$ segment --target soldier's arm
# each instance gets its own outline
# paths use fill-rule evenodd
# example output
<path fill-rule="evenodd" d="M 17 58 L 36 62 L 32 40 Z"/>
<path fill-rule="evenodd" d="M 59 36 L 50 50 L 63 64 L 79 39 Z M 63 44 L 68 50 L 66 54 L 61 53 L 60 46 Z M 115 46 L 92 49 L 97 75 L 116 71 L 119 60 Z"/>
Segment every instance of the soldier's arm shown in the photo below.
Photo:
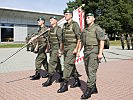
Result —
<path fill-rule="evenodd" d="M 78 51 L 78 50 L 80 43 L 80 37 L 81 33 L 80 28 L 78 24 L 79 23 L 74 23 L 73 28 L 73 30 L 76 35 L 77 39 L 77 43 L 75 48 L 74 53 L 77 53 Z"/>
<path fill-rule="evenodd" d="M 81 56 L 80 55 L 80 52 L 83 47 L 85 44 L 86 36 L 85 38 L 85 34 L 84 30 L 81 34 L 80 39 L 80 43 L 78 48 L 77 57 Z"/>
<path fill-rule="evenodd" d="M 96 30 L 97 38 L 99 41 L 99 49 L 98 58 L 101 59 L 102 59 L 103 55 L 102 55 L 104 47 L 105 34 L 101 28 L 99 27 L 98 26 Z"/>
<path fill-rule="evenodd" d="M 63 33 L 61 28 L 58 28 L 57 33 L 57 34 L 59 41 L 59 45 L 60 43 L 59 48 L 60 50 L 63 54 L 64 48 L 63 37 Z"/>

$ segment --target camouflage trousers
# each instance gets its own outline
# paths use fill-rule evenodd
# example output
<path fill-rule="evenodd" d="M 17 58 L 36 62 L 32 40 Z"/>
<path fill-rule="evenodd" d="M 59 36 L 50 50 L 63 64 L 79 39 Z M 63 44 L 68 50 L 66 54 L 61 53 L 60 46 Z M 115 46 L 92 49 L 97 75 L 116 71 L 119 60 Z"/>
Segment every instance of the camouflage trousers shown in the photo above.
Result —
<path fill-rule="evenodd" d="M 64 65 L 63 75 L 63 79 L 64 79 L 68 81 L 69 80 L 71 76 L 78 77 L 78 74 L 75 64 L 76 55 L 72 53 L 74 52 L 73 51 L 76 45 L 74 44 L 75 45 L 70 45 L 66 47 L 65 46 L 64 58 L 65 56 Z"/>
<path fill-rule="evenodd" d="M 39 71 L 39 69 L 40 71 L 42 64 L 44 68 L 47 72 L 48 71 L 48 67 L 47 58 L 45 51 L 45 47 L 40 47 L 36 58 L 35 61 L 36 72 L 37 71 Z"/>
<path fill-rule="evenodd" d="M 88 77 L 87 82 L 87 87 L 91 88 L 95 85 L 93 84 L 96 84 L 96 73 L 99 65 L 98 58 L 96 53 L 92 53 L 88 54 L 89 53 L 84 53 L 84 60 L 86 73 Z"/>
<path fill-rule="evenodd" d="M 124 49 L 124 42 L 121 42 L 122 49 Z"/>
<path fill-rule="evenodd" d="M 62 70 L 59 57 L 58 56 L 58 50 L 52 50 L 51 53 L 51 55 L 48 66 L 49 70 L 48 71 L 52 76 L 57 70 L 57 72 L 61 72 Z"/>

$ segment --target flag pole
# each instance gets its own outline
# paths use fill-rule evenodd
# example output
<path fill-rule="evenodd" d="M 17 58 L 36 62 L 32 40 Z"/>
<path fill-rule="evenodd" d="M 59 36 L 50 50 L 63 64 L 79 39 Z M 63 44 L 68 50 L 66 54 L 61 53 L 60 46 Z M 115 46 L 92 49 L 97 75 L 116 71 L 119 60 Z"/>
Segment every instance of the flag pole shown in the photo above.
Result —
<path fill-rule="evenodd" d="M 1 62 L 0 63 L 1 64 L 5 62 L 16 54 L 24 48 L 29 44 L 32 42 L 28 42 L 28 43 L 24 45 L 24 46 L 19 49 L 14 53 L 7 58 Z M 35 39 L 39 38 L 41 36 L 49 30 L 49 27 L 48 29 L 36 37 Z"/>

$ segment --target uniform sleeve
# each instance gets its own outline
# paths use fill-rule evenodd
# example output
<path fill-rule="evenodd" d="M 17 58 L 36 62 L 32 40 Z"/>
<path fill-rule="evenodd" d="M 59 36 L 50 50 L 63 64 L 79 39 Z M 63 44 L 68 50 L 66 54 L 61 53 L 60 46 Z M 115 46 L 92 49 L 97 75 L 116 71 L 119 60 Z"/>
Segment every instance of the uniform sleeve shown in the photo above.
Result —
<path fill-rule="evenodd" d="M 81 34 L 80 39 L 81 42 L 84 46 L 86 43 L 86 35 L 84 34 L 86 34 L 84 30 Z"/>
<path fill-rule="evenodd" d="M 63 43 L 63 33 L 61 28 L 58 28 L 57 30 L 57 34 L 59 42 L 59 43 Z"/>
<path fill-rule="evenodd" d="M 79 23 L 73 23 L 73 30 L 76 35 L 77 39 L 80 40 L 81 33 L 80 28 L 78 24 Z"/>
<path fill-rule="evenodd" d="M 100 42 L 100 40 L 105 40 L 105 34 L 102 29 L 103 28 L 97 27 L 96 30 L 97 38 Z"/>

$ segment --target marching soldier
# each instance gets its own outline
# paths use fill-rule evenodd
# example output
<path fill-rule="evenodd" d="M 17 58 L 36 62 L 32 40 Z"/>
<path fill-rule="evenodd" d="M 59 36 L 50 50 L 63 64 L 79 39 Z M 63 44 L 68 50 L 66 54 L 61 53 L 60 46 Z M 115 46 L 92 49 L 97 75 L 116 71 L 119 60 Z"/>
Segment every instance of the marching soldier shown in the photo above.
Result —
<path fill-rule="evenodd" d="M 68 82 L 71 76 L 75 76 L 74 77 L 75 80 L 73 85 L 69 87 L 72 87 L 70 88 L 80 87 L 81 85 L 80 81 L 78 77 L 78 73 L 76 69 L 74 61 L 75 61 L 78 48 L 80 41 L 80 34 L 81 36 L 80 28 L 77 22 L 73 21 L 72 19 L 73 15 L 73 11 L 71 10 L 67 10 L 64 12 L 65 18 L 65 20 L 68 22 L 64 24 L 63 29 L 63 34 L 65 38 L 64 45 L 64 51 L 65 59 L 64 63 L 63 78 L 63 82 L 60 88 L 57 92 L 60 93 L 64 92 L 68 90 Z"/>
<path fill-rule="evenodd" d="M 124 49 L 124 44 L 125 38 L 123 33 L 121 36 L 121 44 L 123 51 Z"/>
<path fill-rule="evenodd" d="M 49 75 L 49 76 L 46 82 L 45 82 L 41 85 L 44 87 L 52 85 L 52 80 L 53 76 L 57 69 L 58 71 L 59 69 L 60 78 L 58 81 L 60 82 L 62 81 L 63 71 L 62 73 L 61 68 L 60 61 L 59 56 L 60 58 L 63 53 L 63 38 L 62 29 L 58 26 L 57 25 L 58 20 L 56 16 L 52 16 L 54 17 L 50 17 L 50 23 L 52 27 L 49 32 L 49 36 L 51 51 L 50 53 L 51 55 L 48 66 L 49 70 L 48 69 Z"/>
<path fill-rule="evenodd" d="M 130 50 L 131 40 L 131 38 L 129 34 L 127 36 L 127 46 L 128 50 Z"/>
<path fill-rule="evenodd" d="M 35 75 L 31 76 L 31 80 L 36 80 L 40 79 L 41 76 L 40 75 L 41 66 L 43 65 L 45 70 L 48 71 L 48 68 L 47 63 L 48 65 L 47 61 L 47 57 L 45 51 L 47 47 L 47 38 L 48 34 L 46 33 L 45 32 L 44 36 L 42 36 L 38 38 L 37 37 L 38 47 L 38 51 L 37 56 L 35 60 L 35 67 L 36 67 L 35 71 Z M 38 24 L 40 28 L 38 31 L 38 33 L 34 35 L 35 36 L 31 38 L 30 42 L 32 42 L 37 39 L 35 38 L 40 34 L 44 32 L 46 29 L 47 31 L 47 29 L 44 23 L 45 23 L 45 19 L 42 17 L 41 17 L 37 20 L 38 22 Z M 47 73 L 44 77 L 43 75 L 44 78 L 49 76 L 48 75 Z"/>
<path fill-rule="evenodd" d="M 84 45 L 84 60 L 86 72 L 88 77 L 87 84 L 87 88 L 86 90 L 81 97 L 81 99 L 87 99 L 92 96 L 91 95 L 91 94 L 96 93 L 98 93 L 96 85 L 96 74 L 99 64 L 99 60 L 102 59 L 103 55 L 102 56 L 104 46 L 104 42 L 105 38 L 103 30 L 98 26 L 99 25 L 94 24 L 94 19 L 95 21 L 94 14 L 92 13 L 88 13 L 86 17 L 86 21 L 88 25 L 88 27 L 84 29 L 81 37 L 82 42 L 81 40 L 82 45 Z"/>

